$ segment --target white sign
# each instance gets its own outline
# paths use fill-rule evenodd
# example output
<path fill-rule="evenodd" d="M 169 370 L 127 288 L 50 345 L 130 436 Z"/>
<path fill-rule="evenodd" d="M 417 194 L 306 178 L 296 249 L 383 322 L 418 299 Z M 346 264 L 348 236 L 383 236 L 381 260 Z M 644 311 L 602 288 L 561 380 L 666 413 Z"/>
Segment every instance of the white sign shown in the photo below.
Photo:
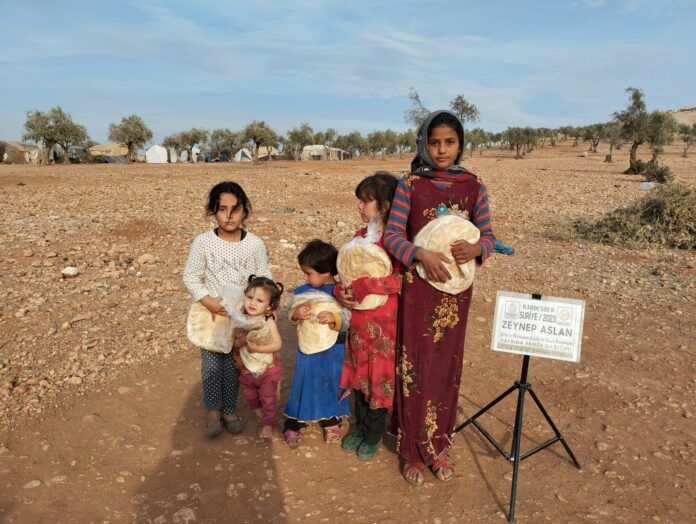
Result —
<path fill-rule="evenodd" d="M 531 295 L 526 294 L 498 291 L 495 310 L 491 348 L 497 351 L 576 362 L 580 361 L 580 355 L 585 305 L 584 301 L 578 300 L 543 296 L 539 299 L 533 299 Z"/>

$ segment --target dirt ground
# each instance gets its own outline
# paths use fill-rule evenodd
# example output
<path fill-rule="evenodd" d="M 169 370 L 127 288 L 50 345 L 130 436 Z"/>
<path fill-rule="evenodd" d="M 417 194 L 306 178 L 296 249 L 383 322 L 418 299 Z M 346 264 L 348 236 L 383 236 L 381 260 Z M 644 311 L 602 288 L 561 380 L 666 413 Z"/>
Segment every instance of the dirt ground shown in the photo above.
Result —
<path fill-rule="evenodd" d="M 265 240 L 275 276 L 291 287 L 301 282 L 294 258 L 304 242 L 316 236 L 341 245 L 360 224 L 352 189 L 363 176 L 382 169 L 405 174 L 410 158 L 337 162 L 275 162 L 258 166 L 230 164 L 152 165 L 0 166 L 1 243 L 0 250 L 0 522 L 330 522 L 430 522 L 505 521 L 513 468 L 471 427 L 456 435 L 453 451 L 457 474 L 447 485 L 428 475 L 424 487 L 411 487 L 400 476 L 392 439 L 369 464 L 324 442 L 314 428 L 296 451 L 287 448 L 277 431 L 270 443 L 259 441 L 254 416 L 240 397 L 241 415 L 250 422 L 242 435 L 204 439 L 198 356 L 184 336 L 183 320 L 188 298 L 180 278 L 192 237 L 210 226 L 201 213 L 206 192 L 215 182 L 231 178 L 241 183 L 253 201 L 254 213 L 248 227 Z M 529 380 L 583 465 L 578 471 L 558 443 L 521 463 L 516 512 L 519 522 L 692 522 L 696 506 L 696 439 L 694 434 L 696 253 L 657 247 L 641 249 L 587 243 L 575 237 L 573 223 L 597 218 L 640 197 L 642 177 L 621 174 L 628 161 L 622 150 L 611 165 L 603 162 L 605 151 L 583 157 L 581 146 L 545 147 L 516 162 L 508 152 L 486 151 L 463 162 L 488 184 L 496 236 L 515 248 L 514 256 L 495 254 L 477 274 L 467 340 L 460 398 L 461 421 L 506 389 L 519 377 L 522 357 L 490 351 L 491 327 L 496 290 L 535 293 L 586 300 L 582 355 L 580 364 L 532 358 Z M 516 399 L 510 398 L 481 421 L 498 438 L 509 446 Z M 531 448 L 551 434 L 538 410 L 526 402 L 523 448 Z M 696 155 L 684 160 L 675 145 L 664 158 L 681 182 L 696 184 Z M 284 403 L 293 366 L 294 332 L 282 321 L 284 376 L 280 405 Z M 61 278 L 60 271 L 70 265 L 80 269 L 77 278 Z"/>

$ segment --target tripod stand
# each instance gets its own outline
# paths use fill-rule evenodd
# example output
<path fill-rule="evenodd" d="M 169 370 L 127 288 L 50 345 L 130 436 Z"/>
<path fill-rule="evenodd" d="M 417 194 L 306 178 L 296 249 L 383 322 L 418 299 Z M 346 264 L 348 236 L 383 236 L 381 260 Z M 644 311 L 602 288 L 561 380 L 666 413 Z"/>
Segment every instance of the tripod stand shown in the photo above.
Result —
<path fill-rule="evenodd" d="M 515 506 L 519 464 L 523 460 L 553 444 L 559 440 L 575 466 L 580 469 L 580 464 L 558 429 L 534 392 L 531 385 L 527 381 L 527 376 L 529 365 L 529 355 L 524 355 L 520 381 L 515 381 L 513 385 L 491 402 L 454 429 L 455 434 L 471 424 L 505 457 L 507 461 L 513 463 L 513 472 L 508 521 L 513 522 L 515 514 Z M 519 390 L 511 451 L 511 453 L 506 452 L 502 447 L 477 420 L 482 415 L 516 390 Z M 527 392 L 529 393 L 556 436 L 523 453 L 520 453 L 520 443 L 522 435 L 522 428 L 524 397 Z"/>

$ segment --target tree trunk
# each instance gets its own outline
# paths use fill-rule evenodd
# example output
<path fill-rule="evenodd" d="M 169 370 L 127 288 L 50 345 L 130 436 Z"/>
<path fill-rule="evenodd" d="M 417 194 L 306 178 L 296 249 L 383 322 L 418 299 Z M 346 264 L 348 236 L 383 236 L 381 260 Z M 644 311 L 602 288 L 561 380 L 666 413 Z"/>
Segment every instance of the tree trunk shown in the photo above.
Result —
<path fill-rule="evenodd" d="M 613 162 L 612 156 L 613 150 L 613 144 L 610 144 L 610 147 L 609 154 L 607 154 L 604 161 L 609 163 Z"/>
<path fill-rule="evenodd" d="M 516 154 L 515 159 L 521 159 L 520 151 L 522 147 L 522 145 L 518 145 L 517 147 L 516 145 Z"/>
<path fill-rule="evenodd" d="M 690 144 L 686 146 L 683 151 L 683 158 L 687 158 L 687 152 L 690 146 Z"/>
<path fill-rule="evenodd" d="M 61 144 L 61 145 L 63 148 L 63 164 L 68 164 L 70 163 L 69 154 L 68 150 L 69 146 Z"/>
<path fill-rule="evenodd" d="M 637 154 L 637 150 L 640 145 L 640 142 L 634 142 L 631 146 L 630 154 L 630 158 L 629 162 L 630 162 L 629 168 L 631 172 L 637 173 L 638 171 Z"/>

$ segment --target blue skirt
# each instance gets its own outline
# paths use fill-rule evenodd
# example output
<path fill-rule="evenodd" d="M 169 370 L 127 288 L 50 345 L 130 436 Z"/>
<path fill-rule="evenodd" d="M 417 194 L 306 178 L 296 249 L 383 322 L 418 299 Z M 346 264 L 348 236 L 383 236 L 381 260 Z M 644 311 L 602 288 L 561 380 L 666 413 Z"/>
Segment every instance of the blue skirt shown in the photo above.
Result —
<path fill-rule="evenodd" d="M 347 397 L 339 402 L 339 390 L 342 367 L 345 355 L 344 344 L 336 344 L 327 350 L 309 355 L 303 353 L 298 349 L 296 353 L 295 367 L 287 405 L 283 411 L 286 416 L 304 422 L 315 421 L 334 417 L 349 416 L 350 412 L 349 403 Z"/>

